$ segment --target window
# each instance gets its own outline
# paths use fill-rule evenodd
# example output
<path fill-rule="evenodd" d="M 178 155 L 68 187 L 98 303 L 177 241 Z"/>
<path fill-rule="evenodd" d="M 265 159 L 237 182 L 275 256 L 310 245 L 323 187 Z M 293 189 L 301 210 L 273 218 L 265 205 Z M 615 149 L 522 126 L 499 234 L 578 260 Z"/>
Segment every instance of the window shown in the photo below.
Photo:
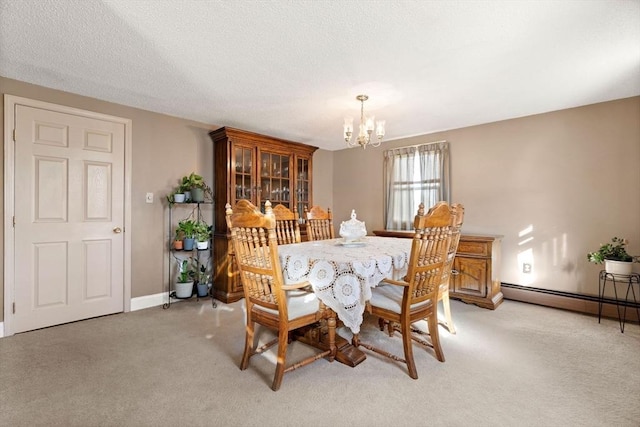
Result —
<path fill-rule="evenodd" d="M 426 210 L 439 201 L 450 202 L 450 167 L 449 144 L 446 140 L 432 143 L 388 150 L 384 152 L 384 165 L 385 195 L 384 199 L 385 209 L 384 221 L 386 230 L 413 230 L 413 221 L 420 203 L 424 203 Z"/>

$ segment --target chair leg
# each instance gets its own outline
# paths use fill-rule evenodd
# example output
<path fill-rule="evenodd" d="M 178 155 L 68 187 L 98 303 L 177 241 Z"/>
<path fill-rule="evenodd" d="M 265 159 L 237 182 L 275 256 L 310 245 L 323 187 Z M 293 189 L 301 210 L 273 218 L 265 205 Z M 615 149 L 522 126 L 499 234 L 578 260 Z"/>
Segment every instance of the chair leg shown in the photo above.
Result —
<path fill-rule="evenodd" d="M 408 320 L 401 322 L 401 326 L 402 336 L 404 351 L 405 360 L 407 365 L 409 376 L 414 379 L 418 379 L 417 369 L 415 363 L 413 356 L 413 348 L 411 326 L 410 322 Z"/>
<path fill-rule="evenodd" d="M 442 298 L 443 308 L 445 316 L 446 322 L 446 326 L 448 330 L 451 334 L 456 334 L 455 326 L 454 325 L 452 319 L 449 298 L 449 294 L 448 290 L 442 293 Z"/>
<path fill-rule="evenodd" d="M 432 345 L 434 350 L 436 354 L 437 359 L 441 362 L 445 361 L 444 355 L 440 344 L 438 323 L 437 318 L 437 311 L 435 306 L 434 310 L 431 314 L 428 319 L 428 327 Z"/>
<path fill-rule="evenodd" d="M 245 343 L 245 347 L 243 355 L 240 366 L 240 370 L 244 370 L 248 367 L 249 359 L 253 353 L 254 349 L 254 338 L 255 322 L 248 320 L 246 326 Z"/>
<path fill-rule="evenodd" d="M 272 390 L 276 391 L 280 388 L 285 370 L 286 356 L 288 345 L 288 331 L 284 330 L 285 331 L 279 330 L 279 336 L 277 358 L 277 362 L 276 369 L 272 386 Z"/>

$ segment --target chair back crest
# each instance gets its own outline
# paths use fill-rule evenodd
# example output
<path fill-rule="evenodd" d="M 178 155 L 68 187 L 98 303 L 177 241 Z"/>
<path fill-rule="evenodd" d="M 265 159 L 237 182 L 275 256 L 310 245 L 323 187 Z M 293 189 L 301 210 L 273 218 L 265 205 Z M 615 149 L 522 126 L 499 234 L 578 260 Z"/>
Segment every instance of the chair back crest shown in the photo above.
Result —
<path fill-rule="evenodd" d="M 283 204 L 277 204 L 273 209 L 273 213 L 276 219 L 276 234 L 279 245 L 286 244 L 299 243 L 301 242 L 301 238 L 299 226 L 299 216 L 295 205 L 293 212 Z"/>
<path fill-rule="evenodd" d="M 325 211 L 319 206 L 313 206 L 309 211 L 305 205 L 304 214 L 307 232 L 309 240 L 323 240 L 335 238 L 335 234 L 331 209 L 329 207 L 327 211 Z"/>
<path fill-rule="evenodd" d="M 287 317 L 287 310 L 283 289 L 282 291 L 283 278 L 278 255 L 278 244 L 275 230 L 276 226 L 276 219 L 269 201 L 265 202 L 265 214 L 261 213 L 257 207 L 247 200 L 239 200 L 233 210 L 229 204 L 226 205 L 226 218 L 228 229 L 230 230 L 235 256 L 243 287 L 246 301 L 279 311 L 281 316 Z"/>

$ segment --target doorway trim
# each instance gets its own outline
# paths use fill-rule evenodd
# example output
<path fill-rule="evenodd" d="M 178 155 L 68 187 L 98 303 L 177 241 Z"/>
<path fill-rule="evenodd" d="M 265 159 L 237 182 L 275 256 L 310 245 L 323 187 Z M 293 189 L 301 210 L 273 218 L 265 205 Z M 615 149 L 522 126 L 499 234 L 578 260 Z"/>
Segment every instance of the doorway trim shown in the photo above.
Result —
<path fill-rule="evenodd" d="M 123 124 L 125 129 L 124 154 L 124 223 L 123 274 L 123 302 L 124 312 L 129 312 L 131 308 L 131 191 L 132 133 L 132 120 L 128 119 L 56 104 L 12 95 L 4 94 L 4 220 L 3 229 L 4 235 L 3 262 L 4 268 L 3 283 L 4 307 L 3 314 L 4 330 L 0 337 L 13 335 L 13 313 L 15 274 L 14 266 L 15 260 L 15 231 L 13 225 L 13 218 L 15 210 L 14 194 L 15 182 L 15 146 L 13 138 L 13 131 L 15 127 L 15 105 L 20 105 L 101 120 L 110 121 Z"/>

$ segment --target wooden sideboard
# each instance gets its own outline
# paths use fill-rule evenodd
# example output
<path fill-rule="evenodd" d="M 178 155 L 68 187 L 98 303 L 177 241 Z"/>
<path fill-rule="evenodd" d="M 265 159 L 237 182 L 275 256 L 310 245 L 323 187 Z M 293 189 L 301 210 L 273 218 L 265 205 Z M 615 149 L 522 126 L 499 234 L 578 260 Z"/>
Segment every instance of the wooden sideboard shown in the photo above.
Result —
<path fill-rule="evenodd" d="M 497 276 L 500 263 L 500 248 L 502 236 L 462 234 L 459 243 L 455 258 L 450 286 L 450 297 L 490 309 L 495 309 L 502 303 L 503 299 L 500 281 Z M 414 234 L 408 231 L 398 231 L 376 230 L 372 232 L 377 236 L 411 238 Z"/>

